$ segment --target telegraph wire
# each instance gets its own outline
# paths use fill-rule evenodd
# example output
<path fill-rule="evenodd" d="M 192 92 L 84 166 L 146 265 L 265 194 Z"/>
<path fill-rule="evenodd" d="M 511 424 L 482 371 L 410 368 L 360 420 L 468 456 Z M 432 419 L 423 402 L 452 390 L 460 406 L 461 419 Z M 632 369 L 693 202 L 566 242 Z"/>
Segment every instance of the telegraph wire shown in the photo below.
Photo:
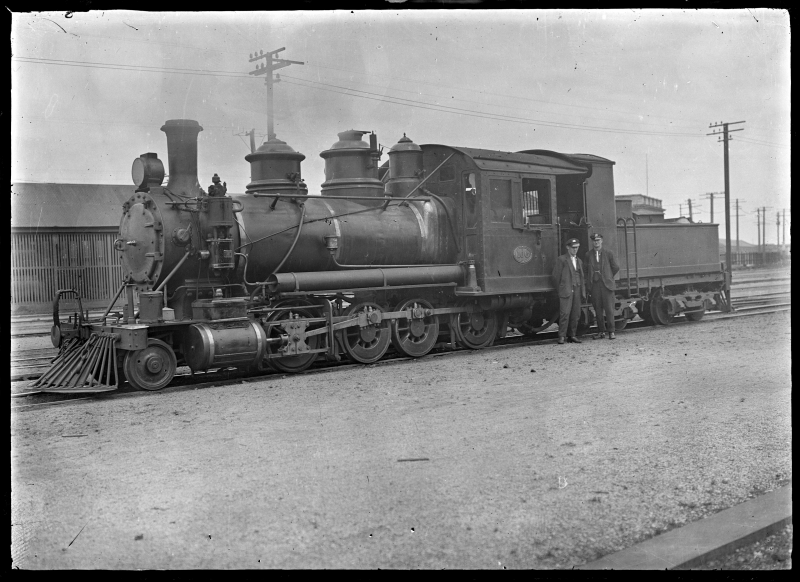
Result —
<path fill-rule="evenodd" d="M 775 142 L 771 142 L 764 140 L 760 140 L 747 137 L 740 136 L 736 136 L 736 139 L 733 141 L 740 141 L 744 142 L 758 145 L 762 145 L 770 147 L 775 147 L 784 149 L 788 149 L 792 146 Z"/>
<path fill-rule="evenodd" d="M 432 104 L 396 97 L 382 97 L 377 94 L 349 88 L 283 75 L 281 79 L 290 84 L 327 91 L 335 93 L 377 101 L 436 111 L 461 114 L 466 116 L 530 124 L 569 129 L 578 129 L 586 131 L 595 131 L 626 134 L 655 135 L 673 137 L 703 137 L 699 134 L 668 132 L 657 132 L 637 130 L 616 129 L 531 119 L 500 114 L 484 113 L 471 110 L 443 105 Z M 306 85 L 286 80 L 290 79 L 312 83 L 312 85 Z M 325 87 L 332 87 L 335 89 L 329 89 Z M 349 91 L 354 93 L 348 93 L 343 91 Z M 324 85 L 319 87 L 314 85 Z M 360 93 L 365 95 L 354 94 Z"/>
<path fill-rule="evenodd" d="M 473 88 L 455 87 L 451 85 L 446 85 L 429 81 L 410 79 L 377 74 L 369 74 L 342 68 L 315 64 L 311 61 L 307 61 L 307 65 L 327 70 L 331 70 L 357 74 L 363 76 L 380 77 L 410 83 L 418 83 L 440 87 L 450 90 L 454 92 L 461 91 L 473 91 L 477 93 L 489 96 L 520 100 L 563 107 L 569 107 L 616 113 L 631 115 L 631 111 L 626 111 L 600 107 L 563 103 L 557 103 L 550 101 L 528 97 L 517 96 L 481 90 L 477 90 Z M 650 118 L 671 119 L 670 117 L 654 115 L 646 115 Z M 625 121 L 614 121 L 625 123 L 641 123 L 645 125 L 658 125 L 641 122 Z M 688 122 L 678 127 L 695 127 Z M 475 103 L 475 101 L 467 100 L 456 98 L 458 100 Z M 405 92 L 413 92 L 415 91 L 401 90 Z M 552 113 L 554 116 L 558 113 Z"/>
<path fill-rule="evenodd" d="M 368 74 L 363 72 L 322 64 L 308 63 L 309 65 L 319 69 L 352 73 L 362 76 L 390 79 L 410 83 L 419 83 L 447 89 L 454 92 L 467 90 L 466 88 L 442 84 L 429 81 L 410 79 L 400 77 L 377 74 Z M 131 42 L 147 44 L 154 44 L 203 51 L 212 50 L 229 54 L 239 54 L 239 52 L 221 50 L 217 48 L 196 46 L 146 39 L 120 38 L 90 33 L 81 33 L 81 37 L 103 38 L 116 41 Z M 626 111 L 582 105 L 560 103 L 527 97 L 509 95 L 480 90 L 476 92 L 488 96 L 501 97 L 564 107 L 569 107 L 624 114 L 630 114 L 630 111 Z M 238 26 L 224 22 L 220 23 L 249 42 L 257 44 L 249 35 L 245 35 Z M 669 119 L 663 116 L 649 115 L 646 117 Z M 470 103 L 477 103 L 474 101 L 457 98 L 455 99 Z M 404 92 L 415 93 L 414 91 L 400 89 L 396 89 Z M 621 121 L 625 123 L 643 123 L 643 122 Z M 683 127 L 692 127 L 688 124 Z M 474 91 L 474 87 L 468 90 Z"/>
<path fill-rule="evenodd" d="M 432 104 L 396 97 L 388 97 L 365 91 L 284 75 L 283 79 L 291 79 L 311 84 L 307 85 L 285 81 L 295 85 L 338 93 L 344 95 L 429 110 L 454 113 L 481 118 L 522 123 L 560 128 L 623 134 L 654 135 L 673 137 L 701 137 L 700 134 L 669 132 L 656 132 L 641 130 L 616 129 L 514 117 L 509 115 L 486 113 L 468 109 Z M 196 69 L 186 69 L 174 67 L 158 67 L 65 60 L 24 57 L 13 57 L 12 60 L 35 64 L 45 64 L 117 70 L 199 75 L 204 76 L 217 76 L 237 78 L 253 78 L 247 74 L 231 72 Z M 334 89 L 325 89 L 330 86 Z M 363 93 L 364 95 L 352 94 Z"/>
<path fill-rule="evenodd" d="M 422 102 L 415 100 L 383 95 L 328 83 L 284 75 L 283 79 L 290 79 L 300 82 L 285 81 L 289 84 L 337 93 L 343 95 L 422 109 L 460 114 L 473 117 L 567 129 L 576 129 L 609 133 L 674 137 L 702 137 L 698 134 L 675 132 L 661 132 L 620 128 L 616 129 L 552 121 L 524 118 L 498 113 L 479 112 L 475 110 Z M 249 79 L 251 75 L 228 71 L 145 66 L 29 57 L 12 57 L 13 60 L 34 64 L 43 64 L 129 71 L 135 71 L 171 74 L 182 74 Z M 739 136 L 737 139 L 748 143 L 770 147 L 789 148 L 788 145 Z M 109 125 L 146 125 L 115 122 Z M 69 120 L 51 120 L 79 124 L 82 122 Z M 226 128 L 229 126 L 205 126 L 209 128 Z M 623 121 L 621 123 L 637 123 Z"/>

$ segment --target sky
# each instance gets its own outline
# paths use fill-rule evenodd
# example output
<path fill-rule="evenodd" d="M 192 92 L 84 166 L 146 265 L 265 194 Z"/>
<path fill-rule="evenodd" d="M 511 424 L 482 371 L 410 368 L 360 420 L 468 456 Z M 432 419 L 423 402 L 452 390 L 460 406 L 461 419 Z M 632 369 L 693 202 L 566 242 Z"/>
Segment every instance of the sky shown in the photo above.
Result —
<path fill-rule="evenodd" d="M 313 194 L 324 180 L 324 163 L 319 154 L 338 140 L 337 133 L 351 129 L 375 131 L 386 152 L 405 134 L 418 144 L 434 143 L 506 151 L 545 149 L 568 153 L 590 153 L 613 160 L 616 195 L 642 193 L 662 200 L 668 217 L 688 216 L 690 199 L 694 221 L 711 222 L 709 193 L 724 192 L 723 144 L 709 125 L 730 122 L 730 148 L 731 236 L 736 239 L 735 200 L 740 200 L 739 237 L 757 243 L 757 208 L 766 207 L 766 243 L 776 243 L 776 213 L 785 211 L 790 225 L 790 37 L 788 12 L 774 9 L 711 10 L 431 10 L 153 13 L 132 11 L 42 12 L 12 14 L 12 181 L 131 184 L 130 169 L 134 157 L 155 151 L 167 166 L 166 138 L 160 128 L 167 119 L 196 119 L 203 127 L 198 144 L 198 175 L 204 189 L 218 172 L 232 193 L 244 193 L 249 177 L 247 130 L 255 129 L 258 146 L 267 131 L 265 79 L 247 74 L 255 69 L 249 53 L 285 48 L 278 57 L 303 62 L 281 69 L 275 89 L 275 134 L 303 155 L 302 176 Z M 724 239 L 724 195 L 714 196 L 714 221 Z"/>

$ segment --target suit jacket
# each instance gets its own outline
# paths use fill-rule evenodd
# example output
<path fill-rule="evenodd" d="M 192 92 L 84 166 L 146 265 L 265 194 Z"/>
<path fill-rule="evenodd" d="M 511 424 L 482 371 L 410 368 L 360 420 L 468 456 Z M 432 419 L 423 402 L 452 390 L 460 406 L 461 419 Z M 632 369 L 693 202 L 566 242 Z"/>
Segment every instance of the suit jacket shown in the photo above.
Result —
<path fill-rule="evenodd" d="M 560 256 L 556 259 L 554 268 L 552 274 L 552 278 L 558 294 L 562 298 L 567 298 L 571 296 L 575 285 L 580 287 L 582 301 L 586 295 L 584 283 L 584 271 L 583 264 L 580 258 L 576 257 L 577 269 L 572 266 L 572 262 L 568 253 Z"/>
<path fill-rule="evenodd" d="M 600 259 L 599 266 L 596 257 L 596 252 L 593 248 L 585 254 L 586 278 L 587 283 L 590 287 L 593 284 L 595 271 L 599 271 L 605 287 L 611 291 L 615 290 L 614 278 L 620 269 L 613 252 L 605 248 L 600 250 Z"/>

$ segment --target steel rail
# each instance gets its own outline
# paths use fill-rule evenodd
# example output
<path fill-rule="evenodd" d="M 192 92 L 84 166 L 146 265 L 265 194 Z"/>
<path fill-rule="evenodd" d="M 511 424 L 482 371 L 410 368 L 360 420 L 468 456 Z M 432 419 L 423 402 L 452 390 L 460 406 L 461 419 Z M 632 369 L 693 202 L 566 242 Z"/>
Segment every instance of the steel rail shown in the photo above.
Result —
<path fill-rule="evenodd" d="M 241 383 L 251 383 L 269 379 L 284 378 L 290 375 L 283 372 L 264 373 L 240 372 L 236 368 L 224 367 L 193 374 L 176 374 L 176 378 L 187 379 L 210 375 L 215 376 L 233 372 L 233 378 L 218 378 L 205 382 L 190 382 L 170 386 L 161 391 L 175 392 L 230 385 L 229 379 Z M 679 315 L 670 325 L 674 326 L 697 325 L 710 320 L 717 321 L 731 318 L 746 317 L 783 312 L 791 310 L 791 303 L 778 306 L 772 305 L 746 308 L 733 313 L 710 311 L 705 314 L 710 317 L 699 322 L 692 322 Z M 298 375 L 311 375 L 349 370 L 408 361 L 417 359 L 400 355 L 383 359 L 371 364 L 327 362 L 323 361 Z M 558 336 L 556 331 L 538 333 L 536 338 L 520 335 L 509 336 L 479 351 L 532 346 L 550 342 Z M 88 397 L 72 398 L 68 394 L 65 399 L 49 403 L 38 403 L 13 406 L 12 410 L 35 406 L 55 405 L 98 398 L 111 399 L 126 397 L 144 397 L 152 393 L 131 389 L 121 391 L 100 393 Z M 454 349 L 445 347 L 450 343 L 440 343 L 445 349 L 430 353 L 425 357 L 446 357 L 476 352 L 475 350 L 458 347 Z M 639 331 L 664 327 L 640 321 L 630 321 L 625 327 L 625 331 Z M 36 391 L 12 394 L 12 398 L 32 396 L 45 393 Z M 587 336 L 592 334 L 591 328 L 582 335 Z"/>

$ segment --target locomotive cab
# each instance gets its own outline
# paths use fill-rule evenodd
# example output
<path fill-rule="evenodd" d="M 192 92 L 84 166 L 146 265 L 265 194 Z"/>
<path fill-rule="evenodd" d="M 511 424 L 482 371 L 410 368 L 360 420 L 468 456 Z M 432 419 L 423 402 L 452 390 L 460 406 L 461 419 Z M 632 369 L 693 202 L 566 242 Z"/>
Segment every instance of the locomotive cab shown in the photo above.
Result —
<path fill-rule="evenodd" d="M 445 159 L 450 158 L 428 182 L 430 190 L 439 195 L 454 198 L 459 227 L 460 260 L 475 260 L 479 290 L 472 294 L 479 296 L 500 295 L 548 291 L 553 289 L 550 277 L 555 258 L 564 251 L 562 242 L 573 236 L 588 243 L 589 222 L 586 216 L 585 183 L 592 174 L 592 166 L 554 152 L 543 151 L 514 153 L 424 144 L 425 168 L 436 167 Z"/>

